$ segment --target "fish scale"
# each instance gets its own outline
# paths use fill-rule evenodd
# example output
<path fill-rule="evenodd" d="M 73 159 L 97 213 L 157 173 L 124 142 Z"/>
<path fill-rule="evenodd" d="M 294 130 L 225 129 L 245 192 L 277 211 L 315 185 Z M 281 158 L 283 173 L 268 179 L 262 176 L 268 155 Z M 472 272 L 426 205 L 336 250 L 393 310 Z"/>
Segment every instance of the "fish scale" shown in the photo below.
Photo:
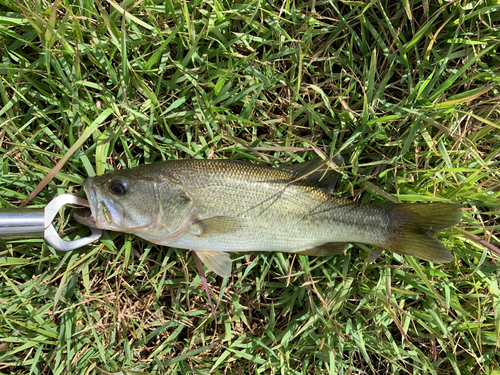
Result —
<path fill-rule="evenodd" d="M 385 242 L 387 235 L 381 228 L 386 229 L 387 216 L 382 209 L 364 206 L 337 199 L 316 187 L 310 182 L 290 172 L 266 167 L 221 161 L 210 162 L 209 178 L 199 179 L 184 178 L 183 182 L 200 213 L 200 220 L 215 216 L 228 216 L 245 219 L 245 227 L 226 235 L 223 242 L 219 243 L 220 238 L 187 236 L 171 246 L 199 250 L 208 248 L 223 251 L 279 251 L 296 252 L 328 242 L 362 242 L 367 241 L 379 245 Z M 185 174 L 185 163 L 180 163 L 178 172 L 174 169 L 173 174 L 180 178 Z M 206 162 L 196 162 L 196 176 L 202 175 Z M 299 179 L 294 183 L 289 182 Z"/>

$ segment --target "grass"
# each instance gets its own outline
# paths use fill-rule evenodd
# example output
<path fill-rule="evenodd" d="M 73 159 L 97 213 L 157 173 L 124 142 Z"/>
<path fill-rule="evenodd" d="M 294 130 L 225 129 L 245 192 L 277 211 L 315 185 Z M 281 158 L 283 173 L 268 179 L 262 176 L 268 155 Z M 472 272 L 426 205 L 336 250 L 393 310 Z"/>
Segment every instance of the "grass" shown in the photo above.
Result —
<path fill-rule="evenodd" d="M 434 1 L 225 1 L 58 1 L 0 0 L 0 206 L 17 207 L 52 170 L 55 175 L 27 206 L 42 207 L 59 193 L 81 193 L 80 186 L 84 178 L 110 170 L 174 158 L 231 158 L 271 165 L 339 154 L 345 159 L 338 195 L 366 203 L 451 201 L 465 205 L 462 224 L 438 236 L 453 251 L 455 260 L 447 266 L 423 262 L 362 245 L 352 246 L 346 256 L 319 258 L 277 253 L 244 255 L 233 254 L 233 278 L 223 279 L 207 274 L 218 315 L 215 322 L 190 253 L 182 250 L 156 246 L 126 234 L 109 232 L 95 245 L 69 253 L 59 253 L 40 240 L 0 240 L 0 374 L 21 374 L 500 374 L 500 302 L 498 257 L 470 236 L 499 245 L 500 173 L 500 58 L 500 4 L 497 0 L 452 2 Z M 68 218 L 58 222 L 70 239 L 85 232 Z"/>

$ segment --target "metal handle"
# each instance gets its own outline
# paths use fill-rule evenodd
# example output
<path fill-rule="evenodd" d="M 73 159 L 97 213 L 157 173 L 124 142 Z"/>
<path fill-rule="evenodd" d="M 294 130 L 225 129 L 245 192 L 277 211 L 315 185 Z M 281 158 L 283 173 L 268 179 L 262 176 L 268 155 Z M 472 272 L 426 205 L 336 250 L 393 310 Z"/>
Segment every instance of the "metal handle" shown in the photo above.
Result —
<path fill-rule="evenodd" d="M 44 209 L 14 209 L 9 208 L 5 209 L 0 209 L 0 238 L 22 238 L 34 236 L 43 236 L 45 229 L 45 214 Z"/>

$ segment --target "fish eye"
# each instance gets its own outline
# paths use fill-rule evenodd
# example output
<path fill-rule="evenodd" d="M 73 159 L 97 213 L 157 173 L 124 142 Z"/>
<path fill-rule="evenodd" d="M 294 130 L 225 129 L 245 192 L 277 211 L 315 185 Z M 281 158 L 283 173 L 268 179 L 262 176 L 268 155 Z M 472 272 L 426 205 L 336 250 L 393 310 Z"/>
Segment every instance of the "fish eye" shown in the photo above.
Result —
<path fill-rule="evenodd" d="M 127 193 L 128 189 L 128 183 L 126 179 L 122 178 L 116 178 L 110 182 L 110 188 L 111 192 L 117 195 L 123 195 Z"/>

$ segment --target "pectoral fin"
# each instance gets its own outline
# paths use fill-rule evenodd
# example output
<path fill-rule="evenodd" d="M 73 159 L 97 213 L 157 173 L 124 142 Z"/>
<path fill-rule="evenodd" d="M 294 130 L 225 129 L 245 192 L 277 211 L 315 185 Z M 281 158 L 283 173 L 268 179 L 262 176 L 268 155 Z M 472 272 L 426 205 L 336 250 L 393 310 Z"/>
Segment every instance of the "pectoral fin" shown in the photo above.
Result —
<path fill-rule="evenodd" d="M 242 227 L 242 223 L 240 219 L 231 217 L 219 216 L 198 221 L 194 224 L 199 232 L 199 236 L 210 236 L 222 234 L 229 233 L 237 229 Z"/>
<path fill-rule="evenodd" d="M 297 254 L 303 255 L 318 256 L 331 256 L 336 255 L 343 254 L 346 247 L 348 243 L 340 242 L 330 242 L 319 246 L 297 252 Z"/>
<path fill-rule="evenodd" d="M 195 251 L 196 254 L 205 266 L 217 274 L 225 278 L 231 277 L 231 268 L 232 262 L 230 257 L 227 252 L 212 251 Z"/>

